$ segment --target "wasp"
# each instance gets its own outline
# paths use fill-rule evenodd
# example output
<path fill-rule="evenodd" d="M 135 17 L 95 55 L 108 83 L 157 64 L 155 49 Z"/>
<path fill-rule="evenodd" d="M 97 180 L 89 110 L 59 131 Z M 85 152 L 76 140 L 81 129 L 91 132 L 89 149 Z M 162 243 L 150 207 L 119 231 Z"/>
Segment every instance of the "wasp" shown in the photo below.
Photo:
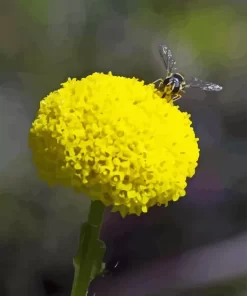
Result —
<path fill-rule="evenodd" d="M 153 82 L 156 86 L 157 90 L 161 93 L 161 98 L 165 98 L 169 101 L 172 100 L 173 102 L 179 100 L 182 96 L 183 93 L 185 93 L 185 89 L 191 87 L 195 88 L 199 88 L 205 91 L 221 91 L 222 87 L 216 84 L 206 81 L 201 80 L 197 78 L 193 78 L 187 81 L 185 81 L 184 75 L 180 73 L 176 72 L 176 63 L 170 50 L 167 46 L 162 44 L 163 45 L 159 45 L 159 52 L 167 71 L 165 79 L 160 78 Z"/>

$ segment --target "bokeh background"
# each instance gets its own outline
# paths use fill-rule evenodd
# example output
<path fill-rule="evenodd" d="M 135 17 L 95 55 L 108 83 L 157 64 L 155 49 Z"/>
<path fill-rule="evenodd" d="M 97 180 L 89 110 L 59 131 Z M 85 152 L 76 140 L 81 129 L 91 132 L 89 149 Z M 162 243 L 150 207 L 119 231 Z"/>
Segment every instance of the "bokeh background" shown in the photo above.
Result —
<path fill-rule="evenodd" d="M 99 277 L 92 282 L 87 296 L 162 296 L 193 296 L 202 295 L 247 296 L 247 109 L 246 90 L 247 62 L 246 19 L 247 1 L 235 0 L 206 1 L 116 0 L 16 0 L 1 1 L 0 8 L 0 221 L 0 295 L 15 296 L 70 295 L 73 274 L 72 257 L 76 254 L 80 225 L 87 217 L 89 202 L 87 198 L 61 188 L 50 188 L 37 177 L 27 145 L 28 131 L 38 109 L 40 100 L 50 92 L 56 89 L 69 77 L 84 77 L 96 71 L 105 72 L 111 71 L 115 74 L 140 78 L 148 83 L 166 74 L 157 50 L 158 43 L 168 44 L 174 53 L 180 71 L 188 77 L 194 76 L 224 85 L 221 93 L 207 93 L 197 89 L 188 90 L 178 104 L 182 110 L 191 113 L 194 127 L 200 140 L 201 156 L 197 174 L 189 183 L 186 197 L 166 208 L 154 208 L 140 217 L 130 216 L 123 220 L 117 213 L 106 212 L 102 233 L 107 249 L 105 260 L 111 272 L 104 277 Z"/>

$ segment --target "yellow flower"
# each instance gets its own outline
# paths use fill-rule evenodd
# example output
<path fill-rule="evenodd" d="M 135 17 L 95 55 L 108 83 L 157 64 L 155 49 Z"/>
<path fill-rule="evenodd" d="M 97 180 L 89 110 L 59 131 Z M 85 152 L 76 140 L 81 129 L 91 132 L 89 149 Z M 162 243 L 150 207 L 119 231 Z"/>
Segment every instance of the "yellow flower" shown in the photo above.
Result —
<path fill-rule="evenodd" d="M 46 98 L 41 101 L 39 111 L 30 131 L 29 143 L 33 153 L 33 158 L 42 179 L 46 180 L 51 185 L 60 184 L 88 194 L 92 200 L 101 200 L 106 206 L 113 205 L 113 211 L 119 211 L 123 217 L 129 214 L 140 214 L 156 204 L 161 205 L 167 205 L 169 201 L 175 201 L 180 197 L 184 196 L 188 178 L 194 175 L 199 155 L 198 140 L 191 125 L 190 115 L 180 111 L 178 107 L 159 97 L 153 84 L 147 85 L 134 78 L 128 78 L 99 73 L 95 73 L 81 80 L 71 79 L 62 84 L 62 88 L 49 94 Z"/>

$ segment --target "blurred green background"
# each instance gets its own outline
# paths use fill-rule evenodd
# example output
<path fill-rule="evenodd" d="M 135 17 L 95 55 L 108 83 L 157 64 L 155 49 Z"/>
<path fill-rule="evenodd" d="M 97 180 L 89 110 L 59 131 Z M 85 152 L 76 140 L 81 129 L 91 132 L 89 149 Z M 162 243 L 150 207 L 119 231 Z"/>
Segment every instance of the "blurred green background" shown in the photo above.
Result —
<path fill-rule="evenodd" d="M 50 92 L 56 89 L 69 77 L 81 78 L 98 71 L 139 78 L 148 83 L 166 74 L 158 53 L 157 47 L 161 42 L 169 45 L 177 62 L 178 69 L 188 77 L 197 77 L 223 85 L 223 91 L 219 93 L 206 93 L 198 89 L 189 90 L 178 104 L 182 110 L 191 113 L 195 130 L 200 139 L 201 157 L 197 174 L 189 184 L 187 197 L 167 208 L 153 209 L 141 218 L 132 217 L 122 220 L 117 213 L 112 215 L 107 211 L 102 236 L 108 247 L 106 261 L 120 261 L 119 268 L 109 278 L 94 280 L 89 295 L 169 295 L 207 295 L 242 296 L 247 295 L 246 277 L 247 273 L 247 157 L 247 105 L 246 101 L 247 53 L 246 33 L 247 29 L 247 1 L 214 1 L 176 0 L 172 1 L 66 0 L 42 1 L 34 0 L 2 1 L 0 8 L 0 192 L 0 273 L 2 280 L 0 286 L 0 295 L 69 295 L 73 276 L 72 258 L 76 251 L 80 225 L 87 217 L 89 200 L 61 187 L 51 189 L 37 178 L 27 145 L 28 130 L 38 109 L 40 100 Z M 183 265 L 176 264 L 182 255 L 192 251 L 191 263 L 196 249 L 205 251 L 216 244 L 221 245 L 204 257 L 198 266 L 190 265 L 194 272 L 193 278 L 188 278 Z M 215 258 L 221 258 L 225 244 L 230 244 L 221 269 Z M 213 268 L 207 271 L 207 262 L 216 264 L 219 269 Z M 140 276 L 146 272 L 149 279 L 144 281 Z M 174 283 L 168 290 L 169 275 Z M 175 260 L 172 267 L 167 263 L 168 259 Z"/>

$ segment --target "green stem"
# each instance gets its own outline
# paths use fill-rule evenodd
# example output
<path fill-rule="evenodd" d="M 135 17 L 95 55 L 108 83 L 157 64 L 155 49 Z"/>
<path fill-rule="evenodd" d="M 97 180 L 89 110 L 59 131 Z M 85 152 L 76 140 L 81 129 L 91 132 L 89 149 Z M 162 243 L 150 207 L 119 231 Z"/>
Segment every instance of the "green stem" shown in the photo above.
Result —
<path fill-rule="evenodd" d="M 99 240 L 100 230 L 103 218 L 105 206 L 99 201 L 92 201 L 91 204 L 88 217 L 88 221 L 82 225 L 80 235 L 79 247 L 78 252 L 76 256 L 73 261 L 74 263 L 74 270 L 75 268 L 74 278 L 71 296 L 86 296 L 90 282 L 102 271 L 102 263 L 105 251 L 105 246 L 103 242 Z"/>

